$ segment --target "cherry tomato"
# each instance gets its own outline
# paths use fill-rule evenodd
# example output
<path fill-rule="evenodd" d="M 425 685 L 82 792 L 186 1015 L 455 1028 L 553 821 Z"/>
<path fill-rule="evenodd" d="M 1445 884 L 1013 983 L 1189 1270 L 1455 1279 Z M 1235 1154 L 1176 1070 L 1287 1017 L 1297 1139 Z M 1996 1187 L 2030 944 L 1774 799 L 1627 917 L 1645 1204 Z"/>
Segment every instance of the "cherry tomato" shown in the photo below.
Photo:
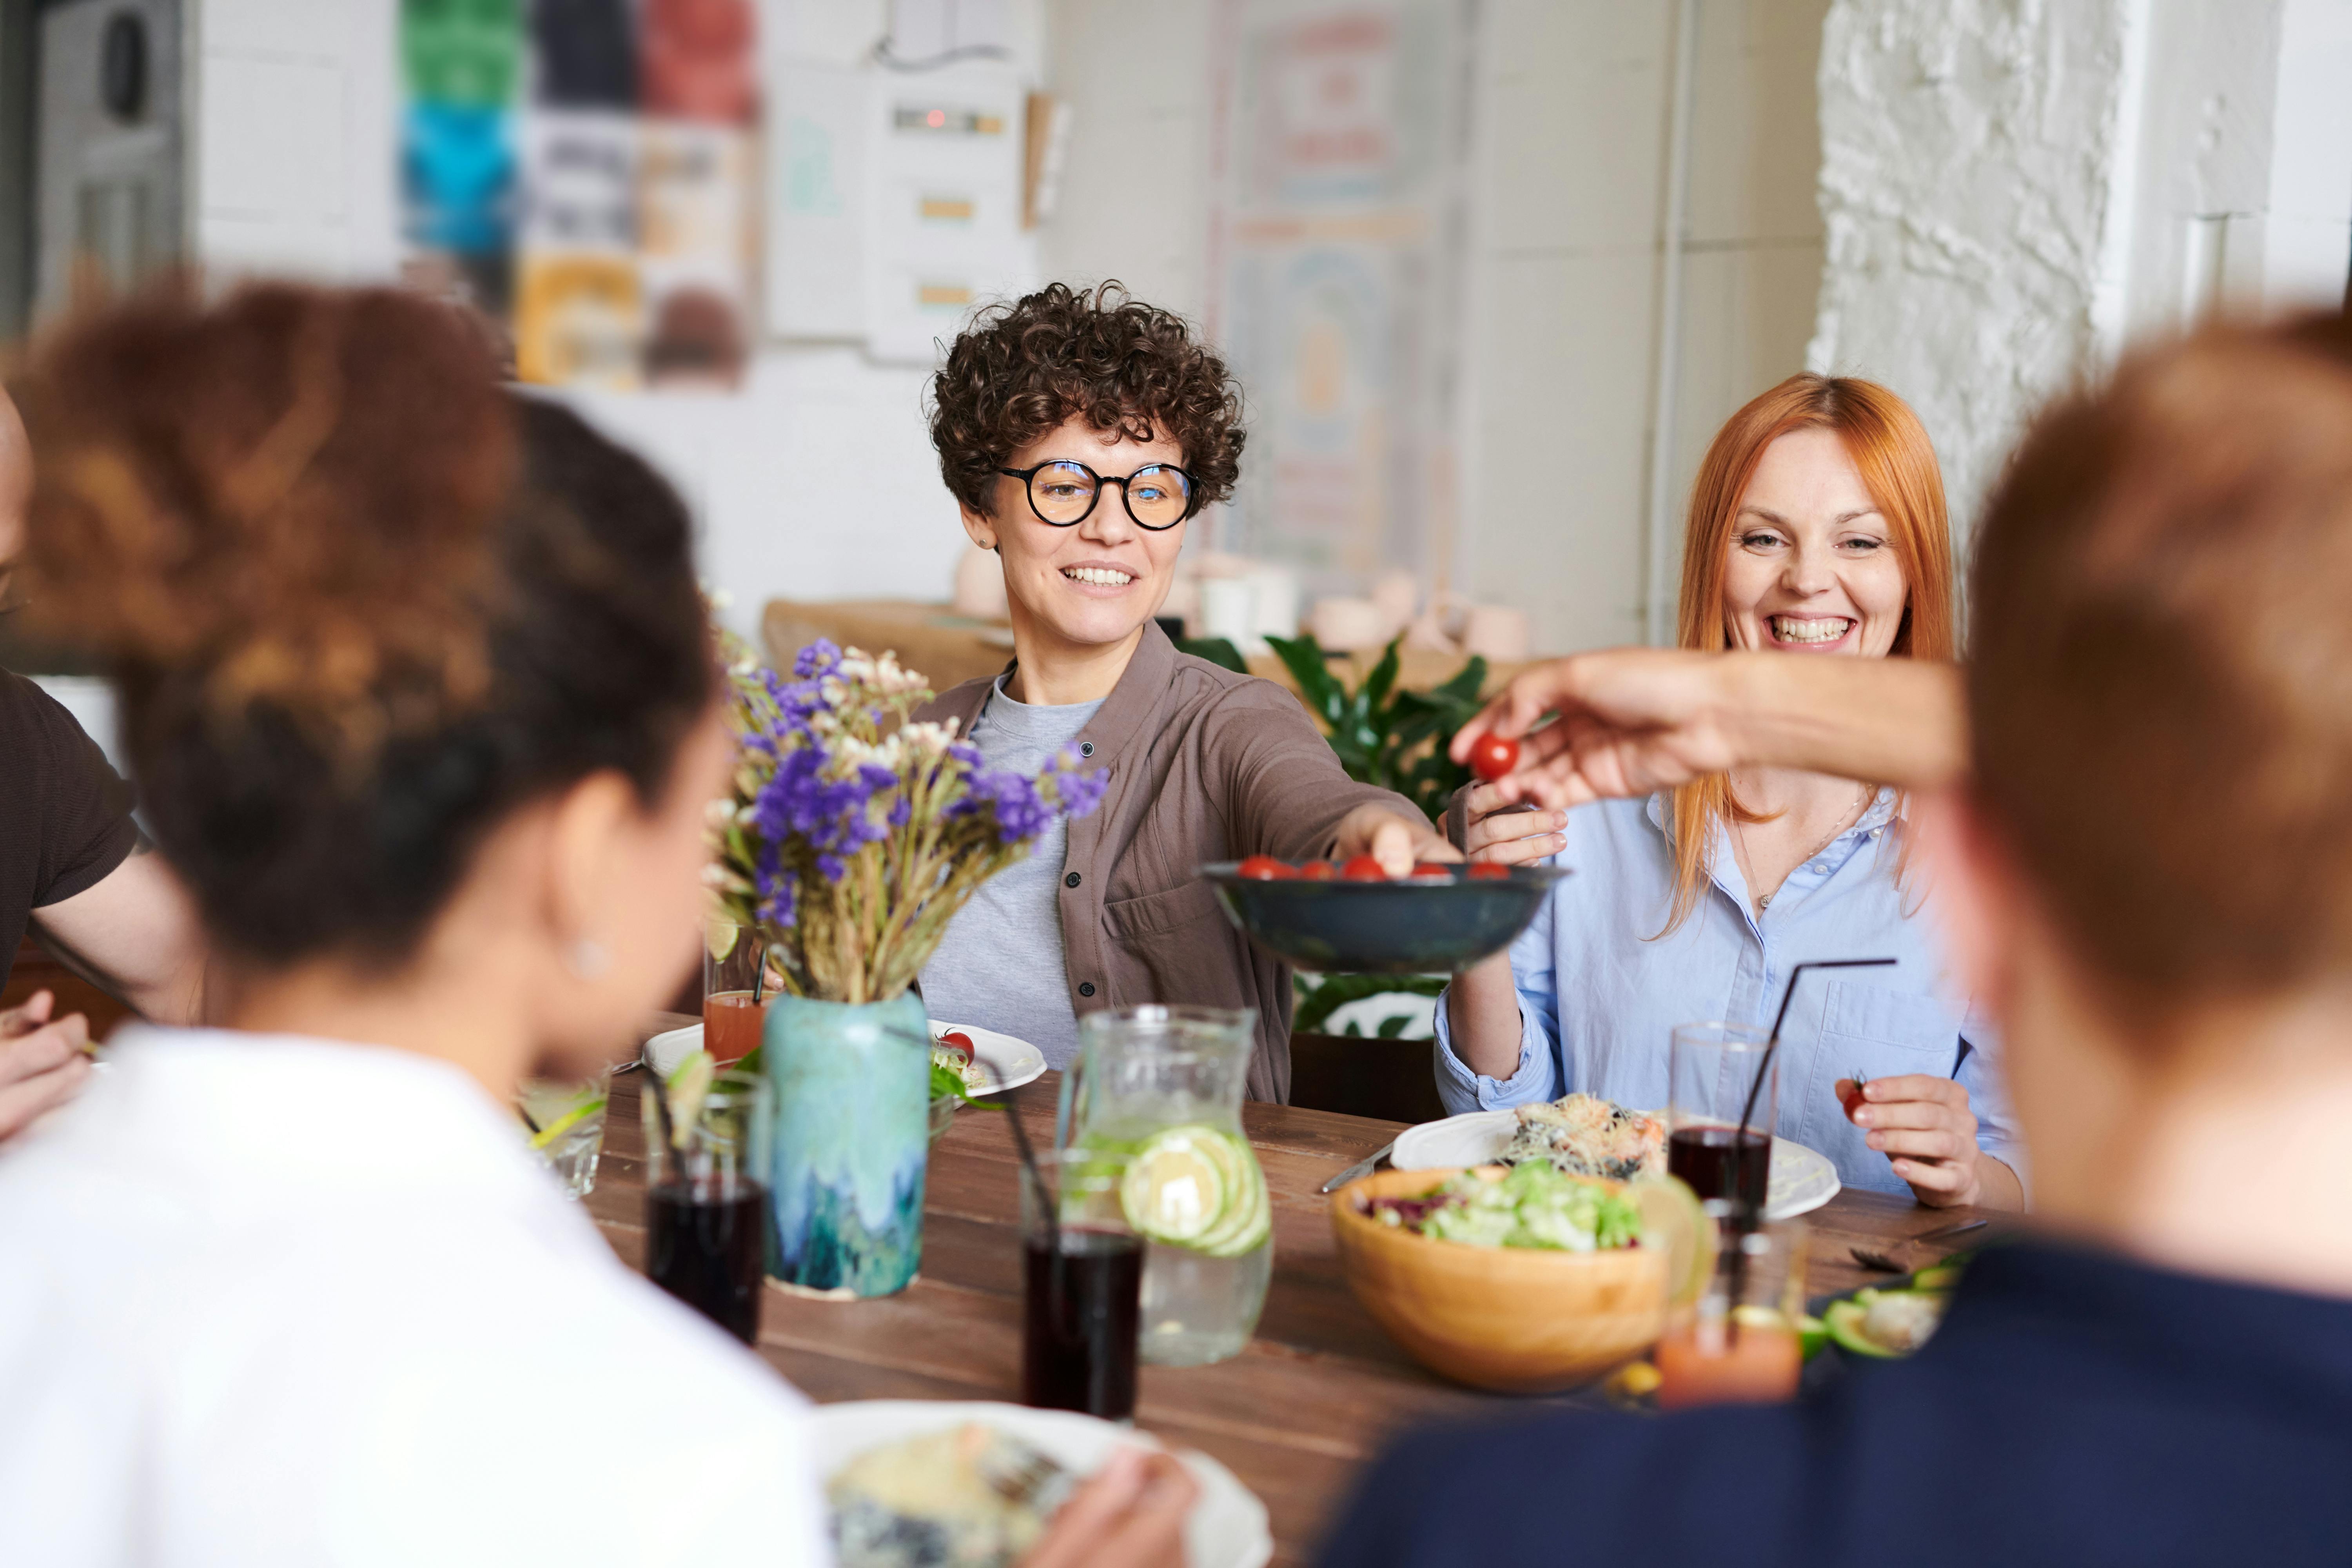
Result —
<path fill-rule="evenodd" d="M 1480 737 L 1472 746 L 1469 764 L 1475 774 L 1482 781 L 1492 782 L 1503 777 L 1517 768 L 1521 747 L 1517 740 L 1504 738 L 1489 733 Z"/>
<path fill-rule="evenodd" d="M 1237 868 L 1237 874 L 1244 879 L 1264 880 L 1290 879 L 1298 877 L 1298 872 L 1286 862 L 1269 856 L 1256 855 L 1244 859 Z"/>
<path fill-rule="evenodd" d="M 963 1064 L 968 1065 L 976 1058 L 976 1050 L 973 1043 L 968 1036 L 958 1030 L 949 1030 L 940 1035 L 935 1043 L 961 1058 Z"/>
<path fill-rule="evenodd" d="M 1313 860 L 1303 863 L 1298 871 L 1300 879 L 1318 881 L 1328 881 L 1337 879 L 1339 868 L 1328 860 Z"/>
<path fill-rule="evenodd" d="M 1378 860 L 1368 855 L 1360 855 L 1349 859 L 1339 869 L 1340 879 L 1352 881 L 1383 881 L 1387 879 L 1387 874 Z"/>
<path fill-rule="evenodd" d="M 1508 879 L 1511 874 L 1508 866 L 1489 862 L 1479 862 L 1470 866 L 1467 874 L 1470 879 L 1485 880 Z"/>
<path fill-rule="evenodd" d="M 1451 877 L 1454 868 L 1446 864 L 1423 862 L 1414 864 L 1411 875 L 1415 878 L 1440 877 Z"/>

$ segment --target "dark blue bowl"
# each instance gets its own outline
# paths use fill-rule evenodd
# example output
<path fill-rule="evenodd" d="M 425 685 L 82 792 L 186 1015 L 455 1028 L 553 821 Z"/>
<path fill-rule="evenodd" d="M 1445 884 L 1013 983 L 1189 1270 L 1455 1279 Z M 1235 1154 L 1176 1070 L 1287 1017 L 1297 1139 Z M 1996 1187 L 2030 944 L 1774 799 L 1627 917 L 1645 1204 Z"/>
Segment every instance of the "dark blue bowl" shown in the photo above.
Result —
<path fill-rule="evenodd" d="M 1396 881 L 1366 882 L 1247 879 L 1237 873 L 1237 862 L 1219 862 L 1202 868 L 1230 921 L 1261 948 L 1299 967 L 1316 972 L 1412 974 L 1458 972 L 1507 947 L 1531 922 L 1551 888 L 1570 872 L 1551 866 L 1514 866 L 1507 879 L 1469 879 L 1461 868 Z"/>

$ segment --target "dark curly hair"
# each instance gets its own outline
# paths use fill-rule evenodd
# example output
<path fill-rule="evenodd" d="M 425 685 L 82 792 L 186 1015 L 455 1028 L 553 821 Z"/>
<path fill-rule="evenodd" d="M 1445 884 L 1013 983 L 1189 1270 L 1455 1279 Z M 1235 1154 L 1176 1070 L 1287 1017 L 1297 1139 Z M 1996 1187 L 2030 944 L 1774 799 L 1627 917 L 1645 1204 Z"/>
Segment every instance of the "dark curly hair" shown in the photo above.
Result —
<path fill-rule="evenodd" d="M 650 468 L 563 409 L 501 390 L 478 330 L 452 310 L 406 294 L 260 285 L 209 307 L 187 291 L 163 292 L 74 324 L 43 346 L 21 390 L 37 460 L 26 561 L 53 628 L 98 652 L 121 682 L 123 737 L 160 846 L 193 895 L 215 950 L 261 970 L 331 952 L 395 963 L 411 954 L 488 836 L 512 812 L 602 769 L 618 770 L 649 803 L 668 784 L 678 745 L 713 698 L 716 680 L 683 503 Z"/>
<path fill-rule="evenodd" d="M 1181 316 L 1135 300 L 1115 280 L 1077 291 L 1060 282 L 982 313 L 956 341 L 931 385 L 930 424 L 945 484 L 963 505 L 986 515 L 998 471 L 1022 448 L 1077 416 L 1097 431 L 1118 431 L 1137 441 L 1162 436 L 1180 445 L 1194 485 L 1191 511 L 1231 496 L 1244 441 L 1241 392 L 1218 354 L 1193 339 Z"/>

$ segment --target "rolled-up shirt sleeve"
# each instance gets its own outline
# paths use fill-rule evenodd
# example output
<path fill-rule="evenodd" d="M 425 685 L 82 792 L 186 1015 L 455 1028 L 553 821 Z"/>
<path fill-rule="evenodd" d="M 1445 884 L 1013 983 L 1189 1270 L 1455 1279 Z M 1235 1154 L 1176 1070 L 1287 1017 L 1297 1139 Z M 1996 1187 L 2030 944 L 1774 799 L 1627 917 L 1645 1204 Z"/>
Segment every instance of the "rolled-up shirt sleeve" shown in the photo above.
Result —
<path fill-rule="evenodd" d="M 1978 1141 L 1980 1151 L 2000 1159 L 2016 1173 L 2030 1207 L 2032 1189 L 2025 1147 L 2007 1083 L 2002 1039 L 1995 1025 L 1980 1010 L 1971 1007 L 1963 1023 L 1962 1038 L 1969 1047 L 1954 1078 L 1969 1093 L 1970 1110 L 1978 1121 Z"/>
<path fill-rule="evenodd" d="M 1447 997 L 1441 995 L 1436 1008 L 1433 1060 L 1437 1091 L 1449 1114 L 1511 1108 L 1553 1099 L 1560 1092 L 1557 1049 L 1558 1011 L 1552 943 L 1552 900 L 1547 899 L 1532 925 L 1512 944 L 1509 953 L 1521 1024 L 1519 1060 L 1510 1078 L 1499 1079 L 1475 1072 L 1455 1052 L 1451 1038 Z"/>

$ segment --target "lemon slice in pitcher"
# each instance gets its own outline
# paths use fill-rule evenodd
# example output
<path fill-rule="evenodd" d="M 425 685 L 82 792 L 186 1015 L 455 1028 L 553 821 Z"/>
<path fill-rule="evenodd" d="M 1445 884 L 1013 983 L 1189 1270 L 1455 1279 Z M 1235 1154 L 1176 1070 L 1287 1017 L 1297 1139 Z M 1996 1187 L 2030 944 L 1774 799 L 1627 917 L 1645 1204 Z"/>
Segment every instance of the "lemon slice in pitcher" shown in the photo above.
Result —
<path fill-rule="evenodd" d="M 1211 1128 L 1187 1126 L 1167 1130 L 1152 1137 L 1131 1157 L 1120 1183 L 1120 1199 L 1128 1221 L 1145 1239 L 1177 1246 L 1192 1246 L 1224 1219 L 1232 1185 L 1218 1131 Z"/>

